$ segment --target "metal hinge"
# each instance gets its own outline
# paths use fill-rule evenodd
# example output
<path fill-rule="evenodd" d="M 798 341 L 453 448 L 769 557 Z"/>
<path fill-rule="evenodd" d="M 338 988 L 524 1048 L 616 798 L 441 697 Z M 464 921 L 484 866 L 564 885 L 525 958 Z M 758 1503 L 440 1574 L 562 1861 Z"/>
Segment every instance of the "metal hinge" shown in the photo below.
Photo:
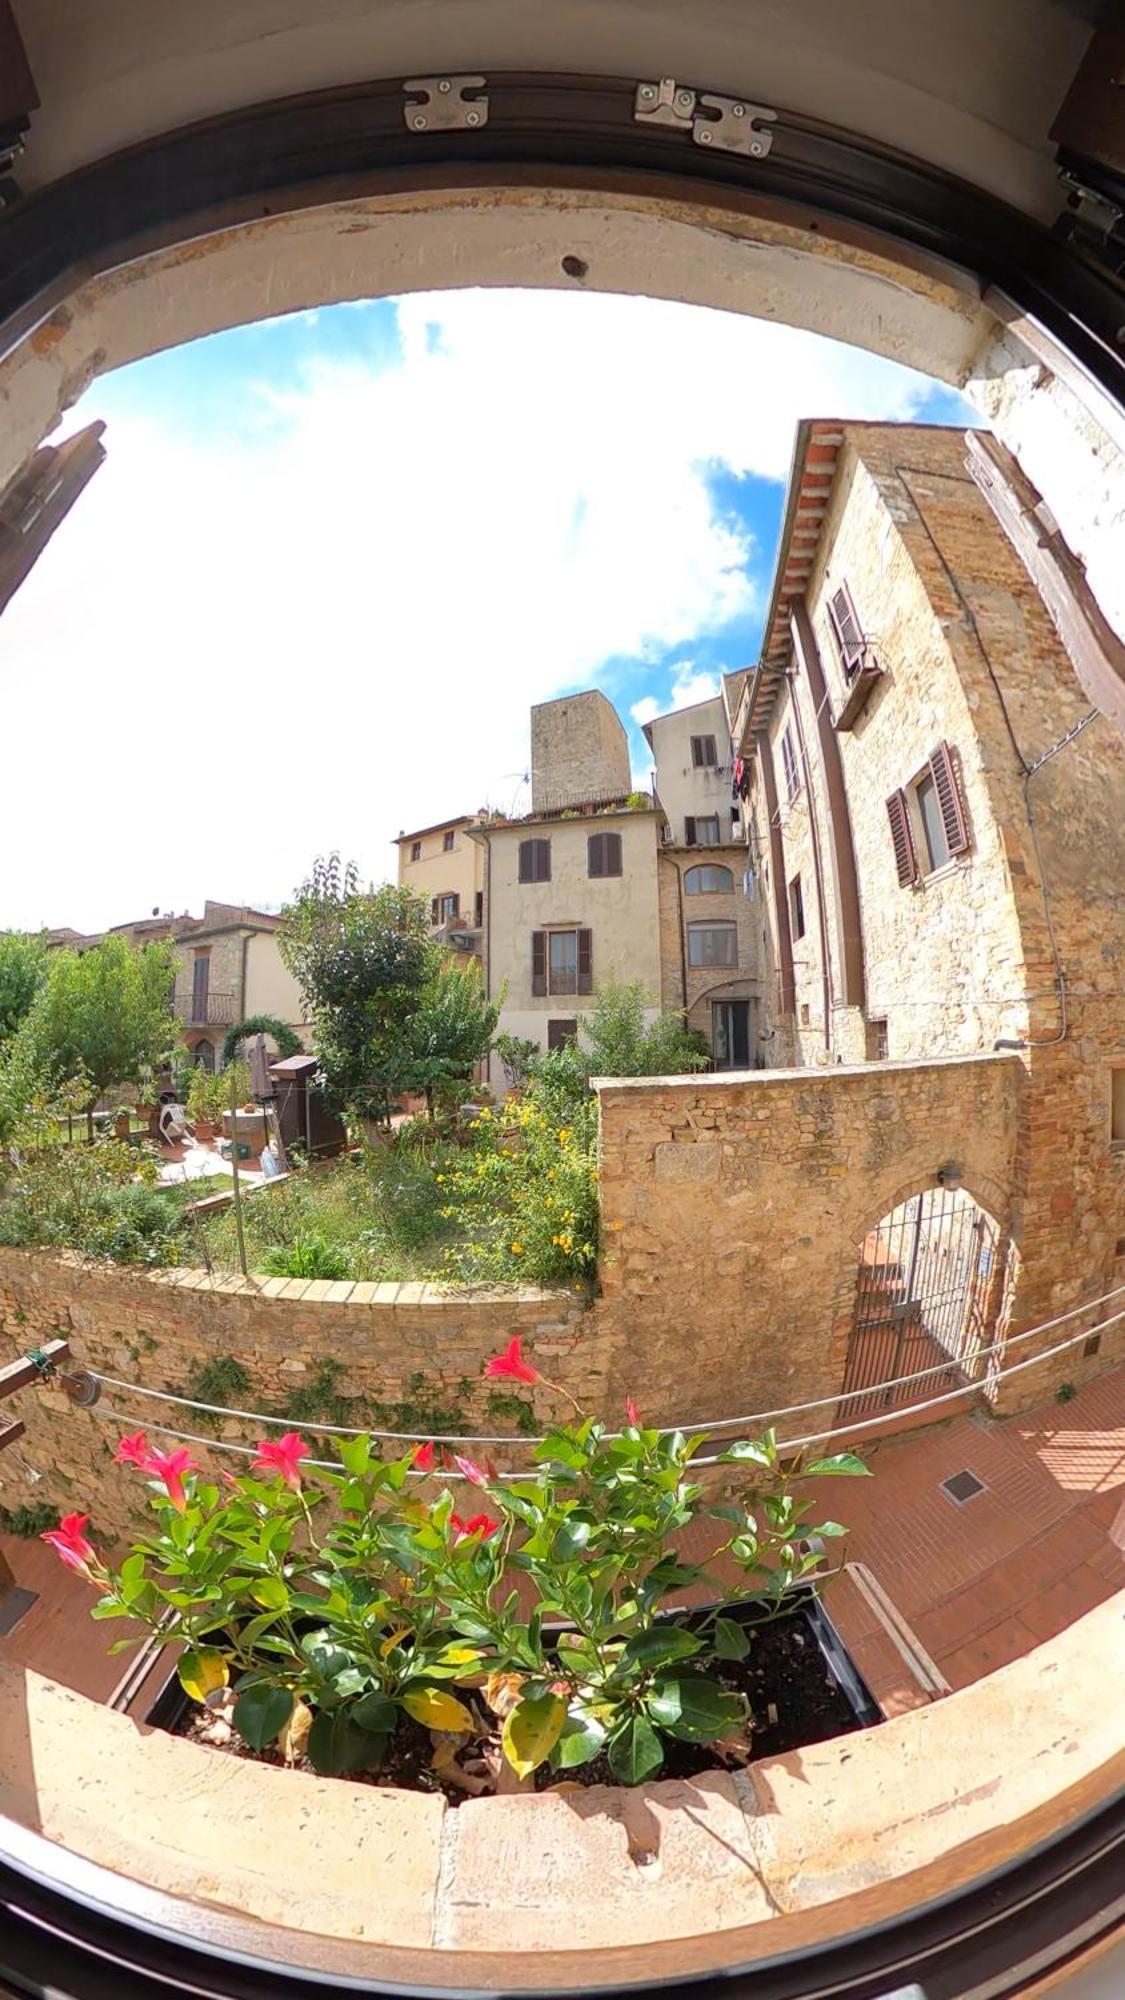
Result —
<path fill-rule="evenodd" d="M 667 125 L 689 131 L 695 143 L 762 159 L 772 150 L 773 134 L 767 126 L 778 118 L 776 110 L 741 99 L 702 93 L 678 85 L 671 77 L 654 82 L 640 82 L 635 92 L 634 117 L 637 122 Z"/>
<path fill-rule="evenodd" d="M 448 76 L 405 80 L 403 90 L 410 94 L 404 106 L 404 117 L 408 129 L 419 133 L 481 128 L 488 123 L 489 97 L 484 95 L 466 98 L 465 91 L 482 89 L 487 79 L 479 75 L 452 75 Z"/>
<path fill-rule="evenodd" d="M 1089 186 L 1069 169 L 1059 168 L 1058 179 L 1067 192 L 1068 208 L 1055 224 L 1056 233 L 1077 243 L 1116 271 L 1120 271 L 1125 260 L 1125 212 L 1119 204 L 1099 190 Z"/>

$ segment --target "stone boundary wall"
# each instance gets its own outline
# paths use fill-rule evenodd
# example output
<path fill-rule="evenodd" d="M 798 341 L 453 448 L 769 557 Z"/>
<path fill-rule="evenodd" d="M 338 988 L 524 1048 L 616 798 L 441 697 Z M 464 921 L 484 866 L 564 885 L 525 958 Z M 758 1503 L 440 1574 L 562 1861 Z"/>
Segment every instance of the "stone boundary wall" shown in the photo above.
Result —
<path fill-rule="evenodd" d="M 0 1355 L 5 1361 L 54 1336 L 70 1339 L 74 1364 L 153 1388 L 193 1394 L 200 1365 L 230 1357 L 246 1370 L 250 1384 L 242 1394 L 206 1398 L 272 1414 L 313 1383 L 325 1360 L 339 1362 L 338 1395 L 366 1399 L 354 1414 L 317 1414 L 317 1420 L 363 1426 L 370 1401 L 464 1411 L 467 1430 L 490 1435 L 516 1432 L 516 1415 L 489 1409 L 489 1391 L 514 1392 L 532 1405 L 539 1431 L 558 1413 L 558 1399 L 543 1390 L 481 1379 L 483 1361 L 516 1334 L 523 1336 L 546 1372 L 590 1410 L 603 1408 L 606 1394 L 604 1343 L 590 1339 L 590 1311 L 585 1293 L 533 1289 L 452 1296 L 431 1285 L 228 1278 L 211 1280 L 203 1270 L 139 1272 L 63 1254 L 0 1248 Z M 122 1432 L 161 1424 L 198 1434 L 209 1428 L 196 1413 L 108 1388 L 92 1412 L 75 1408 L 56 1384 L 25 1390 L 5 1408 L 25 1424 L 25 1436 L 0 1457 L 0 1503 L 10 1508 L 42 1501 L 90 1512 L 97 1527 L 118 1534 L 142 1516 L 136 1482 L 111 1464 L 112 1449 Z M 281 1433 L 233 1420 L 214 1433 L 228 1442 Z M 212 1452 L 211 1470 L 247 1463 L 228 1453 Z M 421 1423 L 392 1423 L 381 1428 L 422 1429 Z M 42 1476 L 30 1483 L 27 1465 Z"/>
<path fill-rule="evenodd" d="M 678 1421 L 714 1420 L 835 1394 L 843 1378 L 861 1242 L 878 1221 L 909 1195 L 935 1185 L 938 1168 L 959 1163 L 966 1188 L 1008 1230 L 1026 1072 L 1018 1056 L 990 1055 L 837 1068 L 595 1082 L 601 1110 L 602 1283 L 597 1322 L 617 1353 L 634 1327 L 643 1333 L 633 1392 L 649 1411 L 674 1409 Z M 832 1421 L 831 1407 L 802 1419 L 810 1431 Z M 1031 1370 L 1026 1401 L 1039 1393 Z"/>

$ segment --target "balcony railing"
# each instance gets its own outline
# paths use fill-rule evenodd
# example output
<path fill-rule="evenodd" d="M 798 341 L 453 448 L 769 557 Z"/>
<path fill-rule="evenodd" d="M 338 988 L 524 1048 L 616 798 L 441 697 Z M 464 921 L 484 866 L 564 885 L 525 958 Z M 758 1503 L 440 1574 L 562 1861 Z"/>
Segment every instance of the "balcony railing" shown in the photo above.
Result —
<path fill-rule="evenodd" d="M 173 998 L 173 1011 L 177 1019 L 192 1027 L 233 1025 L 237 1018 L 237 997 L 234 993 L 210 989 L 198 997 L 193 990 L 176 988 Z"/>

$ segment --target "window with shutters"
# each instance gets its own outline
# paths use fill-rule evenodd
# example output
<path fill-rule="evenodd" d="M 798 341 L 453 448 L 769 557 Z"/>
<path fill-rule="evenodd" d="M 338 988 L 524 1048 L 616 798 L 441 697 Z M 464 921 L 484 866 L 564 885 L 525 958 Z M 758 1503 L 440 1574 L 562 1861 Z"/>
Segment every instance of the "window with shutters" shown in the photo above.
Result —
<path fill-rule="evenodd" d="M 592 934 L 588 929 L 567 928 L 533 933 L 532 971 L 533 994 L 589 994 L 592 990 Z"/>
<path fill-rule="evenodd" d="M 781 738 L 781 748 L 786 794 L 789 804 L 794 801 L 800 791 L 800 781 L 796 755 L 791 731 L 787 724 Z"/>
<path fill-rule="evenodd" d="M 800 875 L 796 875 L 790 882 L 788 889 L 791 935 L 794 942 L 805 936 L 805 918 L 802 887 Z"/>
<path fill-rule="evenodd" d="M 950 746 L 944 742 L 935 748 L 926 767 L 903 789 L 891 795 L 886 803 L 899 883 L 907 887 L 945 867 L 954 857 L 969 851 L 970 843 L 962 796 Z"/>
<path fill-rule="evenodd" d="M 455 846 L 455 835 L 453 830 L 449 830 L 445 832 L 443 839 L 443 851 L 448 852 L 453 851 Z"/>
<path fill-rule="evenodd" d="M 689 816 L 685 818 L 685 845 L 720 845 L 720 826 L 719 815 L 715 815 Z"/>
<path fill-rule="evenodd" d="M 417 840 L 412 843 L 411 850 L 411 861 L 416 862 L 420 860 L 422 856 L 422 844 L 420 840 Z"/>
<path fill-rule="evenodd" d="M 443 895 L 436 899 L 437 913 L 435 921 L 441 924 L 446 924 L 456 919 L 459 914 L 459 895 L 455 893 Z"/>
<path fill-rule="evenodd" d="M 850 681 L 863 665 L 866 643 L 862 628 L 846 582 L 829 596 L 827 606 L 829 622 L 841 667 L 846 679 Z"/>
<path fill-rule="evenodd" d="M 695 967 L 716 967 L 733 968 L 737 966 L 737 936 L 735 923 L 731 922 L 714 924 L 689 923 L 687 930 L 689 965 Z"/>
<path fill-rule="evenodd" d="M 606 831 L 588 836 L 588 876 L 593 877 L 620 877 L 622 873 L 622 843 L 620 833 Z"/>
<path fill-rule="evenodd" d="M 518 878 L 521 883 L 548 882 L 551 878 L 550 853 L 550 841 L 545 839 L 528 839 L 519 843 Z"/>
<path fill-rule="evenodd" d="M 716 739 L 713 735 L 691 736 L 692 768 L 713 768 L 717 766 Z"/>
<path fill-rule="evenodd" d="M 689 895 L 712 893 L 732 893 L 734 886 L 733 872 L 724 866 L 713 864 L 707 864 L 687 869 L 684 876 L 684 892 Z"/>

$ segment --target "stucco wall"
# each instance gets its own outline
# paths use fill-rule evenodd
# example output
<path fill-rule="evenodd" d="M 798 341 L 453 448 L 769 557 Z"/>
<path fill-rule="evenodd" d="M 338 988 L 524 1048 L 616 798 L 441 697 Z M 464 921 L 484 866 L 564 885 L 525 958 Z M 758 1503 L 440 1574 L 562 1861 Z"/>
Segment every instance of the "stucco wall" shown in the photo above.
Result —
<path fill-rule="evenodd" d="M 398 883 L 424 899 L 428 907 L 435 896 L 456 893 L 460 899 L 459 917 L 467 926 L 473 923 L 476 892 L 484 887 L 484 849 L 468 835 L 466 828 L 475 822 L 466 820 L 451 828 L 405 838 L 398 843 Z M 417 861 L 411 860 L 411 849 L 416 838 L 423 852 Z M 443 843 L 447 831 L 453 833 L 453 848 L 446 852 Z"/>
<path fill-rule="evenodd" d="M 303 1008 L 297 982 L 283 964 L 275 935 L 270 933 L 254 933 L 249 936 L 246 969 L 245 1019 L 260 1014 L 270 1014 L 296 1029 L 309 1047 L 307 1027 L 303 1024 Z"/>
<path fill-rule="evenodd" d="M 723 701 L 718 697 L 653 719 L 649 731 L 656 770 L 656 787 L 662 808 L 670 823 L 674 843 L 685 842 L 685 817 L 717 814 L 723 840 L 729 836 L 731 824 L 731 766 L 730 733 Z M 697 767 L 692 764 L 691 737 L 711 735 L 715 740 L 717 767 Z"/>

